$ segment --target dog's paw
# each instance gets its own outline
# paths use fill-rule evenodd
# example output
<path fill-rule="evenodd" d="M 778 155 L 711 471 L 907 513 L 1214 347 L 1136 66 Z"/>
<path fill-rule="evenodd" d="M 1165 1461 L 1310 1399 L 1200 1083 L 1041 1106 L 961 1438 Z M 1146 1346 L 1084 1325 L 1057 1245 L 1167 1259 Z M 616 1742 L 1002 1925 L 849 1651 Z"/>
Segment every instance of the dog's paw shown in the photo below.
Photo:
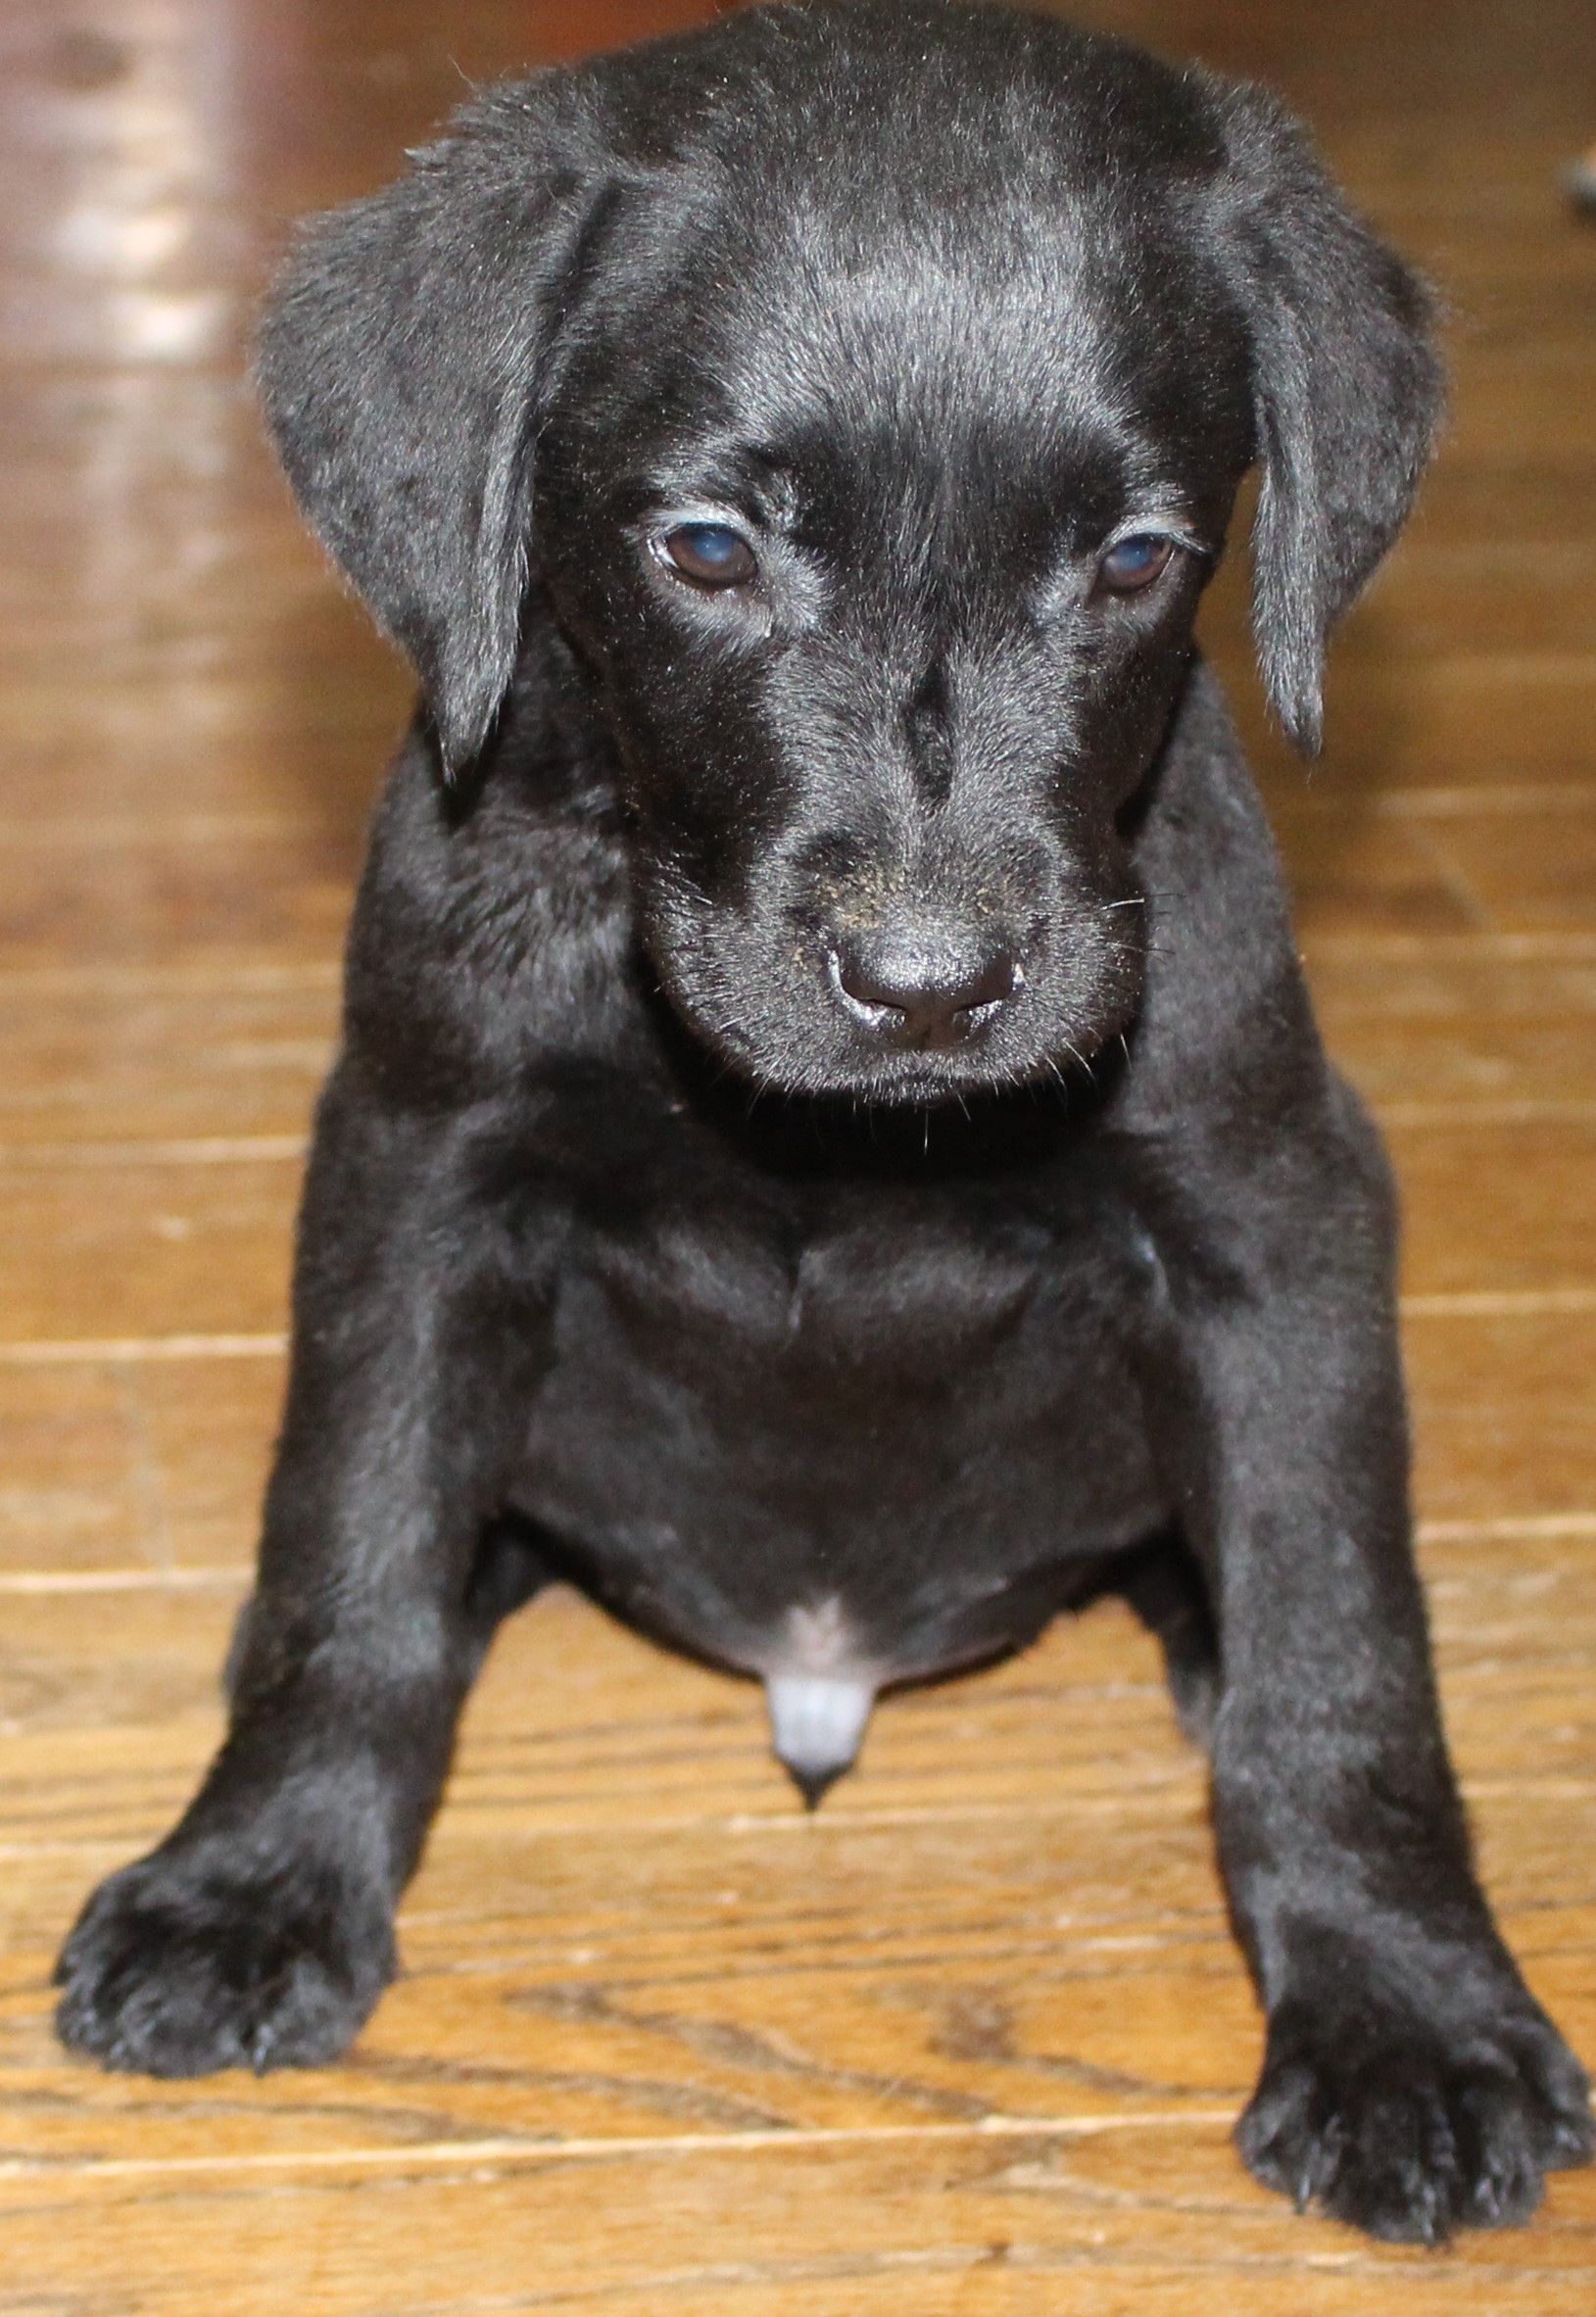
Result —
<path fill-rule="evenodd" d="M 1476 2032 L 1459 2032 L 1397 2014 L 1368 2015 L 1350 2027 L 1286 2008 L 1272 2024 L 1265 2065 L 1257 2091 L 1237 2128 L 1237 2145 L 1251 2171 L 1265 2184 L 1384 2240 L 1440 2245 L 1460 2228 L 1512 2226 L 1526 2220 L 1540 2200 L 1545 2172 L 1589 2161 L 1593 2140 L 1589 2079 L 1550 2023 L 1530 2005 Z"/>
<path fill-rule="evenodd" d="M 393 1973 L 393 1942 L 385 1908 L 356 1904 L 332 1878 L 290 1869 L 270 1877 L 178 1851 L 150 1857 L 109 1879 L 89 1901 L 57 1964 L 58 2031 L 66 2044 L 113 2068 L 164 2077 L 193 2076 L 236 2066 L 256 2070 L 330 2062 L 352 2042 Z"/>

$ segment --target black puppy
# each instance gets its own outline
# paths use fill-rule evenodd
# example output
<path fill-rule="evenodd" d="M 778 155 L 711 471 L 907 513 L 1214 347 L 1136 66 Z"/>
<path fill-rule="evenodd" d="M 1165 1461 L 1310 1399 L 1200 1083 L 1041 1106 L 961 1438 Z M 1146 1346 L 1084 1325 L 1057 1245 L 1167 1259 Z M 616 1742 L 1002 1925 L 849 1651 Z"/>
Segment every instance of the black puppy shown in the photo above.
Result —
<path fill-rule="evenodd" d="M 63 2036 L 114 2065 L 168 2074 L 331 2059 L 394 1971 L 393 1915 L 444 1780 L 458 1713 L 496 1617 L 560 1571 L 655 1631 L 768 1683 L 777 1748 L 810 1797 L 851 1760 L 875 1692 L 1023 1645 L 1063 1605 L 1118 1583 L 1163 1635 L 1184 1718 L 1212 1744 L 1215 1820 L 1231 1905 L 1270 2017 L 1267 2061 L 1239 2140 L 1259 2178 L 1393 2238 L 1523 2218 L 1548 2169 L 1591 2152 L 1586 2078 L 1523 1984 L 1481 1899 L 1440 1729 L 1410 1531 L 1389 1183 L 1375 1136 L 1317 1041 L 1269 833 L 1189 627 L 1244 471 L 1258 460 L 1257 622 L 1270 692 L 1300 744 L 1316 742 L 1324 637 L 1399 528 L 1429 444 L 1438 380 L 1414 281 L 1348 213 L 1269 99 L 1033 17 L 915 0 L 758 8 L 701 32 L 490 92 L 395 187 L 313 231 L 266 324 L 266 410 L 309 516 L 420 671 L 427 704 L 382 805 L 351 941 L 345 1047 L 322 1101 L 302 1218 L 290 1396 L 223 1751 L 178 1829 L 92 1900 L 61 1961 Z"/>

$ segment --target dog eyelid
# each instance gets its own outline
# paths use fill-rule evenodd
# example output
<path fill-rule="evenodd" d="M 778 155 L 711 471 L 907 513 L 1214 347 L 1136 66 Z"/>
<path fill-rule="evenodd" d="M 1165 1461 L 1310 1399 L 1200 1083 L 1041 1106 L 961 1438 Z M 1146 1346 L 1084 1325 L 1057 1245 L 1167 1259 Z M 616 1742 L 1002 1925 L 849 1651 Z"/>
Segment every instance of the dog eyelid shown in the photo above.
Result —
<path fill-rule="evenodd" d="M 706 520 L 675 522 L 652 534 L 649 544 L 653 555 L 672 575 L 701 589 L 715 591 L 745 588 L 759 576 L 759 562 L 753 549 L 742 533 L 729 524 Z"/>
<path fill-rule="evenodd" d="M 1185 543 L 1168 533 L 1149 529 L 1126 534 L 1104 549 L 1097 561 L 1097 581 L 1102 592 L 1119 597 L 1134 595 L 1151 587 L 1169 567 L 1179 553 L 1185 552 Z"/>

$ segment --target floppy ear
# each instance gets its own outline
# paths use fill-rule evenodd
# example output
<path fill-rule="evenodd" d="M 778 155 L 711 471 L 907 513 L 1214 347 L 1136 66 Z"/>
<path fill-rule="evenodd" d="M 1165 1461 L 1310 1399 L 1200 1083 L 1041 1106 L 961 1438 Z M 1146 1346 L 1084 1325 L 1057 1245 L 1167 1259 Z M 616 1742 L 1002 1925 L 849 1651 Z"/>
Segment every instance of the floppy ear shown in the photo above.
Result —
<path fill-rule="evenodd" d="M 1323 668 L 1328 633 L 1389 549 L 1408 512 L 1439 420 L 1443 379 L 1430 340 L 1430 301 L 1420 281 L 1345 206 L 1288 116 L 1260 90 L 1212 84 L 1228 151 L 1226 261 L 1252 335 L 1254 420 L 1262 480 L 1253 539 L 1255 626 L 1267 689 L 1287 732 L 1303 754 L 1316 753 L 1321 741 Z"/>
<path fill-rule="evenodd" d="M 382 624 L 416 664 L 449 778 L 482 749 L 513 674 L 528 569 L 531 446 L 566 309 L 583 264 L 587 224 L 604 203 L 606 153 L 565 74 L 496 93 L 459 118 L 449 138 L 414 155 L 408 176 L 381 193 L 314 222 L 286 269 L 264 322 L 257 366 L 263 406 L 286 471 L 309 520 Z"/>

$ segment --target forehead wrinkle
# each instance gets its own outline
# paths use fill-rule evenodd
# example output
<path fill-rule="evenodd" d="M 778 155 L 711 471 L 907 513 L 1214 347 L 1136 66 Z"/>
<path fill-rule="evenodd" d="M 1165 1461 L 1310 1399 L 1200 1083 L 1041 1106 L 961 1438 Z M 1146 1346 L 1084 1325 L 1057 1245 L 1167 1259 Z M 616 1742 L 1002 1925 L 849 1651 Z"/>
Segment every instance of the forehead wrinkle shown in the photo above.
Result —
<path fill-rule="evenodd" d="M 903 449 L 942 458 L 1009 436 L 1032 446 L 1103 437 L 1122 415 L 1111 347 L 1095 290 L 1092 240 L 1014 234 L 993 250 L 946 235 L 908 246 L 900 240 L 863 239 L 811 213 L 761 257 L 748 287 L 718 332 L 718 370 L 731 409 L 753 433 L 829 436 L 834 451 L 879 452 L 885 431 Z"/>

